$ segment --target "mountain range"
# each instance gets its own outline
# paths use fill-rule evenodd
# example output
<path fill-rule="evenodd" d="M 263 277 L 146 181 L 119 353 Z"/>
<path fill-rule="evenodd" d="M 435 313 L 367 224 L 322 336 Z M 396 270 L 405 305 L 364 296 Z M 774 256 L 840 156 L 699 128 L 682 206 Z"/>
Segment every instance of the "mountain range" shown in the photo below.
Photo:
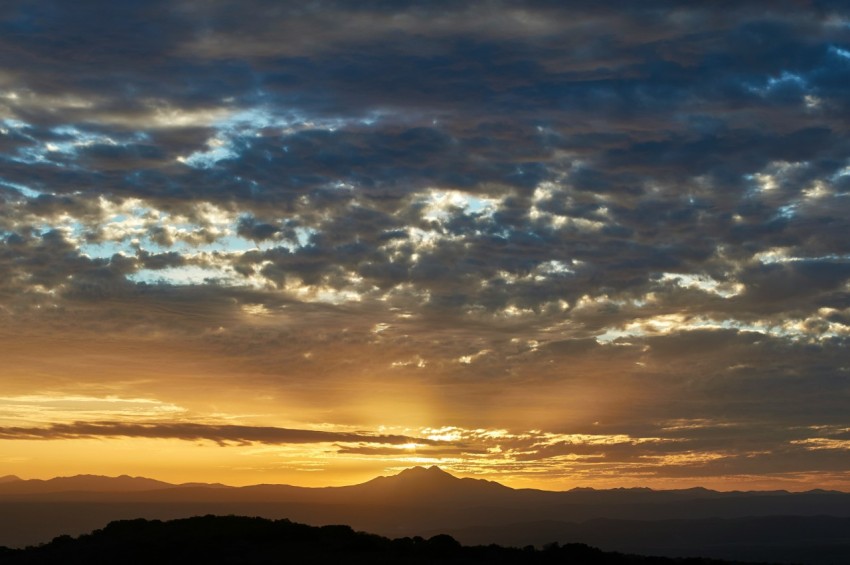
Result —
<path fill-rule="evenodd" d="M 549 543 L 589 543 L 605 550 L 672 556 L 693 556 L 770 561 L 780 563 L 850 563 L 850 493 L 816 490 L 804 492 L 770 491 L 719 492 L 701 488 L 678 490 L 627 489 L 550 491 L 511 488 L 488 480 L 455 477 L 436 467 L 413 467 L 393 476 L 381 477 L 353 486 L 314 488 L 267 484 L 239 487 L 200 483 L 173 484 L 141 477 L 104 477 L 88 475 L 29 481 L 12 476 L 0 477 L 0 546 L 18 547 L 46 542 L 58 535 L 80 535 L 120 519 L 171 519 L 210 514 L 260 516 L 273 519 L 284 518 L 313 525 L 346 524 L 356 529 L 391 537 L 449 534 L 463 544 L 542 545 Z"/>

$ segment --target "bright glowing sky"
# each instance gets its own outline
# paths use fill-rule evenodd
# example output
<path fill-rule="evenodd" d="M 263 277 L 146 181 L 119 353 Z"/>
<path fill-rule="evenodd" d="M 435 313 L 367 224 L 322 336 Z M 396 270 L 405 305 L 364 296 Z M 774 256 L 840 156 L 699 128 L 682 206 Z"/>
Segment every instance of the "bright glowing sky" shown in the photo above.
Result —
<path fill-rule="evenodd" d="M 82 473 L 145 475 L 164 480 L 344 485 L 420 463 L 527 487 L 611 486 L 850 489 L 850 14 L 844 1 L 675 2 L 513 2 L 43 1 L 12 1 L 0 6 L 0 471 L 29 478 Z"/>

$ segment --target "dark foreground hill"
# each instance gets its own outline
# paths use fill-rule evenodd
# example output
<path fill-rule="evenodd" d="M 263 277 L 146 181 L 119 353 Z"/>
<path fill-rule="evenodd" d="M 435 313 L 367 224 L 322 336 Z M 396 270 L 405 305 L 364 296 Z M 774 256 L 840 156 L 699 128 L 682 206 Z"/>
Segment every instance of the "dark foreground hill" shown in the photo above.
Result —
<path fill-rule="evenodd" d="M 181 564 L 194 563 L 217 564 L 412 564 L 473 564 L 668 565 L 730 565 L 734 562 L 695 558 L 648 557 L 606 552 L 583 544 L 549 545 L 540 550 L 529 547 L 522 549 L 496 546 L 463 546 L 448 535 L 437 535 L 425 540 L 421 537 L 392 539 L 356 531 L 346 525 L 315 527 L 282 520 L 229 516 L 204 516 L 168 521 L 138 519 L 113 522 L 102 529 L 76 538 L 61 536 L 44 545 L 22 549 L 0 548 L 0 562 L 10 565 L 63 564 Z"/>

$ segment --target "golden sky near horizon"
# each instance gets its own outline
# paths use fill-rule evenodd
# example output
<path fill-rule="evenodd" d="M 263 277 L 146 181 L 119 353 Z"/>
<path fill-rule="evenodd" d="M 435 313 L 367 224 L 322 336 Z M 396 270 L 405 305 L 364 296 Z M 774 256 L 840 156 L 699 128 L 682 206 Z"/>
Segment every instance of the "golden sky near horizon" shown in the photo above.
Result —
<path fill-rule="evenodd" d="M 8 3 L 0 12 L 0 473 L 38 479 L 70 474 L 141 475 L 172 482 L 283 483 L 311 486 L 351 484 L 420 464 L 522 487 L 556 489 L 624 486 L 850 490 L 850 220 L 850 31 L 850 14 L 838 3 L 788 9 L 754 0 L 721 9 L 660 0 L 617 9 L 585 3 L 404 3 L 381 5 L 197 2 Z"/>

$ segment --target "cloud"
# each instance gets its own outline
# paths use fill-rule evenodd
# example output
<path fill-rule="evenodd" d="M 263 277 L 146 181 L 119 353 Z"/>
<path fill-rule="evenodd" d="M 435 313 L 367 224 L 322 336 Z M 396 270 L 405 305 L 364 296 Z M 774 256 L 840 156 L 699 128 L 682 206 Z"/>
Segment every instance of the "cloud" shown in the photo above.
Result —
<path fill-rule="evenodd" d="M 188 400 L 193 374 L 206 374 L 205 394 L 241 408 L 249 401 L 232 392 L 236 376 L 251 398 L 269 398 L 268 413 L 298 412 L 308 422 L 336 418 L 343 424 L 422 426 L 430 418 L 469 429 L 527 425 L 566 434 L 602 421 L 612 436 L 659 437 L 652 421 L 691 418 L 738 421 L 742 438 L 769 427 L 836 425 L 845 421 L 850 270 L 847 119 L 848 107 L 847 9 L 841 2 L 741 2 L 720 7 L 663 1 L 616 3 L 489 2 L 486 6 L 415 2 L 292 6 L 258 0 L 234 6 L 219 2 L 90 3 L 71 9 L 57 2 L 11 2 L 0 9 L 0 314 L 9 351 L 60 351 L 64 364 L 18 353 L 6 380 L 10 395 L 43 393 L 23 379 L 37 365 L 51 392 Z M 681 445 L 692 462 L 722 450 Z M 791 440 L 804 439 L 785 431 L 769 437 L 775 449 Z M 640 458 L 646 444 L 618 448 Z M 155 363 L 151 356 L 166 349 L 168 362 Z M 572 455 L 561 445 L 551 457 Z M 127 354 L 123 365 L 109 349 Z"/>
<path fill-rule="evenodd" d="M 10 427 L 0 428 L 0 440 L 43 440 L 97 438 L 140 438 L 179 439 L 189 441 L 209 440 L 224 446 L 230 444 L 242 445 L 259 444 L 278 445 L 344 442 L 349 443 L 357 442 L 379 444 L 395 444 L 420 443 L 426 445 L 435 445 L 434 441 L 404 436 L 340 432 L 270 427 L 231 425 L 213 425 L 186 423 L 155 423 L 135 424 L 123 422 L 77 422 L 70 424 L 52 424 L 46 427 L 36 428 Z"/>

